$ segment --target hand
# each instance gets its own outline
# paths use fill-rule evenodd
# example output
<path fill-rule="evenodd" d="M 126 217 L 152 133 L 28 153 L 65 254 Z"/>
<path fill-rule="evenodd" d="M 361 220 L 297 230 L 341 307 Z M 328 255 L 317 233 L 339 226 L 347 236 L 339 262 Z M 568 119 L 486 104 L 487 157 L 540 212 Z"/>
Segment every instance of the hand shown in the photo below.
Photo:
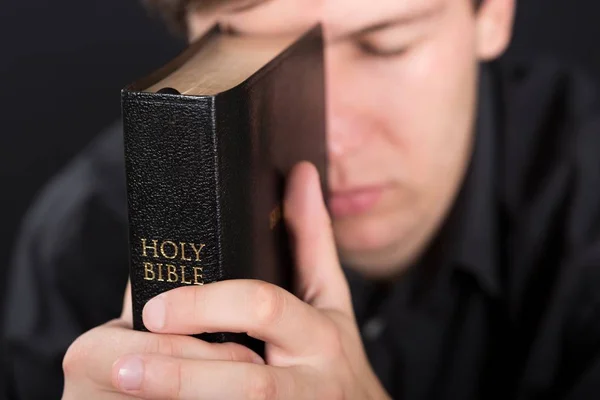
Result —
<path fill-rule="evenodd" d="M 128 354 L 140 354 L 176 360 L 218 360 L 222 362 L 256 363 L 264 366 L 264 360 L 255 353 L 243 346 L 234 343 L 212 344 L 187 336 L 169 335 L 158 335 L 151 333 L 132 331 L 130 286 L 127 286 L 122 317 L 114 320 L 92 330 L 79 337 L 69 348 L 63 361 L 65 384 L 62 399 L 73 400 L 125 399 L 134 397 L 121 394 L 121 385 L 125 377 L 112 374 L 113 365 L 118 358 Z M 164 384 L 175 383 L 164 380 Z"/>
<path fill-rule="evenodd" d="M 380 399 L 389 398 L 374 374 L 366 358 L 353 312 L 348 286 L 338 260 L 329 217 L 323 203 L 316 169 L 309 164 L 301 163 L 293 171 L 288 182 L 285 206 L 285 219 L 291 231 L 295 248 L 298 277 L 297 297 L 271 284 L 249 280 L 235 280 L 213 283 L 200 287 L 186 287 L 167 292 L 151 300 L 144 309 L 144 324 L 151 330 L 171 338 L 205 332 L 244 332 L 266 342 L 266 364 L 253 362 L 255 354 L 235 347 L 235 356 L 229 357 L 213 349 L 209 358 L 199 353 L 192 355 L 149 352 L 143 348 L 114 351 L 97 358 L 93 382 L 96 388 L 144 399 L 255 399 Z M 200 341 L 205 346 L 213 346 Z"/>

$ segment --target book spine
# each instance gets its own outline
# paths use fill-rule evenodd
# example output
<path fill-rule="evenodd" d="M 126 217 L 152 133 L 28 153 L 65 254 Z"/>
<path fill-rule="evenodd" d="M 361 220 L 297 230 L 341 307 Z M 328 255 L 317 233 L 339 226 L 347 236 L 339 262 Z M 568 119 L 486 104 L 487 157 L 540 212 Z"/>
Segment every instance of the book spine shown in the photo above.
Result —
<path fill-rule="evenodd" d="M 254 219 L 260 217 L 254 204 L 258 198 L 252 191 L 256 184 L 257 172 L 252 159 L 257 154 L 254 131 L 256 125 L 249 114 L 249 99 L 247 94 L 239 87 L 215 96 L 214 107 L 215 147 L 217 162 L 217 192 L 220 244 L 221 279 L 257 279 L 262 277 L 258 271 L 263 267 L 261 260 L 264 255 L 255 243 L 264 239 L 254 231 Z M 234 342 L 242 344 L 250 348 L 260 355 L 264 355 L 264 343 L 241 333 L 218 333 L 200 337 L 211 342 Z"/>
<path fill-rule="evenodd" d="M 224 275 L 221 263 L 221 241 L 218 210 L 218 176 L 215 127 L 214 97 L 190 97 L 167 93 L 160 94 L 124 91 L 122 97 L 128 206 L 130 255 L 130 276 L 132 288 L 133 321 L 135 330 L 146 330 L 142 321 L 142 310 L 147 301 L 163 292 L 177 287 L 191 285 L 199 286 L 223 279 Z M 210 340 L 221 341 L 227 338 L 214 337 Z"/>
<path fill-rule="evenodd" d="M 223 271 L 225 279 L 248 279 L 257 278 L 254 267 L 256 247 L 253 242 L 257 237 L 253 233 L 253 217 L 257 211 L 253 205 L 255 198 L 251 192 L 257 176 L 252 160 L 252 156 L 257 150 L 253 139 L 252 124 L 248 115 L 248 99 L 245 93 L 238 89 L 233 90 L 217 95 L 215 99 L 215 123 L 217 147 L 218 169 L 218 189 L 219 224 L 221 228 L 221 259 L 224 266 Z"/>

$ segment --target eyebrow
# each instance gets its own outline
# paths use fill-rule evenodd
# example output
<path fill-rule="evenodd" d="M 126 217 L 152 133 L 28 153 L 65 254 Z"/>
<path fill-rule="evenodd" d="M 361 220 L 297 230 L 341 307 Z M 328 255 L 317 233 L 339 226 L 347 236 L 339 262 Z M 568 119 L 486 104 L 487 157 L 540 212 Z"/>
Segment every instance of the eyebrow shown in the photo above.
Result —
<path fill-rule="evenodd" d="M 407 25 L 414 22 L 432 17 L 439 13 L 441 9 L 437 8 L 438 9 L 430 9 L 416 13 L 395 17 L 347 32 L 342 33 L 334 36 L 332 41 L 341 41 L 349 39 L 355 39 L 362 36 L 375 33 L 394 27 L 401 25 Z"/>
<path fill-rule="evenodd" d="M 374 23 L 373 24 L 333 36 L 331 42 L 343 41 L 350 39 L 355 39 L 365 35 L 376 33 L 399 25 L 407 25 L 413 22 L 433 17 L 442 10 L 438 7 L 436 8 L 431 8 L 421 11 L 410 13 L 406 15 L 398 16 Z M 274 0 L 230 0 L 230 7 L 229 12 L 234 14 L 246 12 L 265 4 Z M 235 3 L 243 3 L 238 5 Z"/>
<path fill-rule="evenodd" d="M 253 1 L 241 2 L 244 3 L 238 6 L 234 5 L 232 5 L 230 10 L 229 11 L 229 12 L 234 13 L 239 13 L 243 12 L 248 11 L 266 3 L 267 3 L 273 0 L 255 0 Z M 235 3 L 235 1 L 232 2 Z"/>

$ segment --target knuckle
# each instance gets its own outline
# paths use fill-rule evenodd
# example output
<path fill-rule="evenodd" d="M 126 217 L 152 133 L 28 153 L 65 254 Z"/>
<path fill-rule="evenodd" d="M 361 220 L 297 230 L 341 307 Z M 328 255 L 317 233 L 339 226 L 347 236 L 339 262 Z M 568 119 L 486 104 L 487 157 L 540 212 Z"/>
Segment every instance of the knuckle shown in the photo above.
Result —
<path fill-rule="evenodd" d="M 261 325 L 270 325 L 275 323 L 282 317 L 285 306 L 285 298 L 280 289 L 273 285 L 262 282 L 257 285 L 255 293 L 255 310 L 257 322 Z"/>
<path fill-rule="evenodd" d="M 81 339 L 77 339 L 69 346 L 66 352 L 62 362 L 62 366 L 63 372 L 65 376 L 70 376 L 80 369 L 79 365 L 84 358 L 82 354 L 85 352 L 84 347 L 81 342 Z"/>
<path fill-rule="evenodd" d="M 277 389 L 275 377 L 272 372 L 265 368 L 255 370 L 258 372 L 249 375 L 246 387 L 246 398 L 253 400 L 271 400 L 277 398 Z"/>
<path fill-rule="evenodd" d="M 183 388 L 190 386 L 191 378 L 185 374 L 181 363 L 177 362 L 175 367 L 177 379 L 175 381 L 175 386 L 173 392 L 173 399 L 179 399 L 183 398 Z"/>
<path fill-rule="evenodd" d="M 182 364 L 177 360 L 173 360 L 166 362 L 160 362 L 152 368 L 155 372 L 160 371 L 161 380 L 159 381 L 163 382 L 162 387 L 159 391 L 162 398 L 171 399 L 178 399 L 182 398 L 183 388 L 187 386 L 189 379 L 186 375 Z"/>
<path fill-rule="evenodd" d="M 169 335 L 152 335 L 157 337 L 154 338 L 155 342 L 155 348 L 157 353 L 165 356 L 174 357 L 182 357 L 182 351 L 181 347 L 176 341 L 174 337 Z"/>
<path fill-rule="evenodd" d="M 100 334 L 99 327 L 89 331 L 80 336 L 72 342 L 65 353 L 62 362 L 62 368 L 65 375 L 69 376 L 87 371 L 85 367 L 90 355 L 93 350 L 97 330 Z"/>

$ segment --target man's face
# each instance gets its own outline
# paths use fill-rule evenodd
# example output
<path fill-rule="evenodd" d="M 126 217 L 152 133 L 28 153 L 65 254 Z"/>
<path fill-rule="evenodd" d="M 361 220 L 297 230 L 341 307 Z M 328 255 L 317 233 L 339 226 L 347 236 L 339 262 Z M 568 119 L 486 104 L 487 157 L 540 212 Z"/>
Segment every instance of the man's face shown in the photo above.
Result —
<path fill-rule="evenodd" d="M 343 262 L 373 276 L 385 276 L 396 272 L 418 255 L 441 224 L 458 191 L 470 154 L 475 113 L 478 63 L 481 53 L 486 51 L 484 40 L 491 40 L 489 29 L 480 19 L 503 6 L 484 3 L 485 9 L 476 14 L 472 0 L 271 0 L 249 7 L 242 7 L 219 15 L 219 21 L 238 33 L 249 35 L 275 35 L 304 30 L 318 21 L 323 22 L 327 43 L 326 54 L 330 203 L 337 243 Z M 190 29 L 200 25 L 201 15 L 191 17 Z M 505 3 L 512 8 L 512 0 L 488 0 L 488 3 Z M 506 18 L 508 31 L 511 18 Z"/>

